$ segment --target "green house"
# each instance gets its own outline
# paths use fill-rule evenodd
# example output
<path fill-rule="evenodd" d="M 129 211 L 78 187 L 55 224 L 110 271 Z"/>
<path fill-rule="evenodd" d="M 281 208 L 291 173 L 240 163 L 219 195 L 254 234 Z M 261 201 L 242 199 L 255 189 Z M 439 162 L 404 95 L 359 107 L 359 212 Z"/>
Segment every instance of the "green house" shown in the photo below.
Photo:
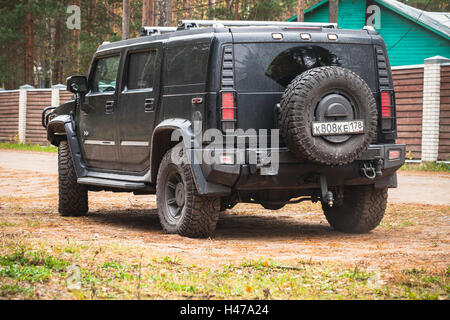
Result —
<path fill-rule="evenodd" d="M 360 29 L 367 25 L 372 25 L 385 40 L 391 65 L 397 66 L 423 64 L 424 59 L 437 55 L 450 58 L 450 13 L 428 12 L 417 9 L 395 0 L 339 0 L 338 11 L 338 27 L 352 29 Z M 324 0 L 319 3 L 305 10 L 304 17 L 305 22 L 328 22 L 329 16 L 329 5 L 328 0 Z M 294 16 L 287 21 L 296 21 L 298 16 Z"/>

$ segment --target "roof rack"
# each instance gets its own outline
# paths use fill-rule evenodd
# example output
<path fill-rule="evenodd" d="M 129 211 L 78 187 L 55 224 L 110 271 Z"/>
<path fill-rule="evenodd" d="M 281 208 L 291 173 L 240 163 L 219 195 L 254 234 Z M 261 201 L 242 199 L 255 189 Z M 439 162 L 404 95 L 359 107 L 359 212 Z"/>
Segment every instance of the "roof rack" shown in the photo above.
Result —
<path fill-rule="evenodd" d="M 143 26 L 141 29 L 140 36 L 150 36 L 163 34 L 173 32 L 177 30 L 177 28 L 175 27 L 168 27 L 150 26 Z"/>
<path fill-rule="evenodd" d="M 258 26 L 273 26 L 296 27 L 314 27 L 333 28 L 337 28 L 337 23 L 325 23 L 303 22 L 290 22 L 268 21 L 250 21 L 228 20 L 179 20 L 177 30 L 185 30 L 193 28 L 208 27 L 218 27 L 235 26 L 239 27 Z"/>

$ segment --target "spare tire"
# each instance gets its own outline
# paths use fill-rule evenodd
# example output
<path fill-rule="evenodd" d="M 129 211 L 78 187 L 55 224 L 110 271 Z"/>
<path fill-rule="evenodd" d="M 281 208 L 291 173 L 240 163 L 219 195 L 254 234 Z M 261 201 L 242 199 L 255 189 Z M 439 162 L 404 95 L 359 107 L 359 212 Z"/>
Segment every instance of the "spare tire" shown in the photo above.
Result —
<path fill-rule="evenodd" d="M 300 160 L 308 160 L 316 163 L 330 165 L 343 165 L 354 161 L 366 150 L 376 134 L 377 122 L 377 106 L 371 90 L 362 78 L 350 70 L 335 66 L 328 66 L 310 69 L 295 78 L 287 87 L 280 103 L 279 124 L 281 135 L 290 151 Z"/>

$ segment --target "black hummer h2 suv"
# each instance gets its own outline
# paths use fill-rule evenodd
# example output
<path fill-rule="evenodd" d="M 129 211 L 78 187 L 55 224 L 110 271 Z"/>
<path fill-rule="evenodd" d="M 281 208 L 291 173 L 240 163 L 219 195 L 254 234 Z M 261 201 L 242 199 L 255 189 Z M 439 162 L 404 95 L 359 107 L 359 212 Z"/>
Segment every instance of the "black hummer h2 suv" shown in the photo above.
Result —
<path fill-rule="evenodd" d="M 384 42 L 374 29 L 367 27 L 361 30 L 345 30 L 331 24 L 242 21 L 212 21 L 182 20 L 176 28 L 144 27 L 139 38 L 101 45 L 94 55 L 88 76 L 72 76 L 67 79 L 67 89 L 74 93 L 74 99 L 54 108 L 46 108 L 42 115 L 50 143 L 59 147 L 59 213 L 69 216 L 80 216 L 88 213 L 88 191 L 132 192 L 136 194 L 156 194 L 159 218 L 164 231 L 191 237 L 208 237 L 213 234 L 220 212 L 240 202 L 261 204 L 264 208 L 275 210 L 287 204 L 306 200 L 321 201 L 324 213 L 331 226 L 338 231 L 357 233 L 369 232 L 380 223 L 386 208 L 388 188 L 397 186 L 396 171 L 405 161 L 405 145 L 394 144 L 397 134 L 393 80 Z M 215 161 L 202 161 L 200 149 L 212 146 Z"/>

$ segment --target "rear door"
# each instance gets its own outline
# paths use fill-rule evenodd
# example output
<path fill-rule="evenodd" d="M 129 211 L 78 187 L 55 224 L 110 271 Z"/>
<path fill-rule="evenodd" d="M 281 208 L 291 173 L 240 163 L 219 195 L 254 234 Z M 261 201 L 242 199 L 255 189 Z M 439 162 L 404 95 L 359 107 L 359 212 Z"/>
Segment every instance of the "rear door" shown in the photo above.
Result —
<path fill-rule="evenodd" d="M 117 83 L 120 60 L 120 53 L 118 52 L 95 58 L 89 78 L 89 87 L 90 91 L 85 95 L 85 103 L 89 108 L 83 108 L 87 111 L 80 111 L 79 132 L 82 141 L 81 146 L 83 157 L 89 167 L 107 169 L 118 169 L 116 144 L 115 115 L 117 104 Z"/>
<path fill-rule="evenodd" d="M 160 79 L 161 57 L 162 55 L 160 42 L 144 46 L 141 45 L 135 49 L 131 48 L 126 51 L 126 60 L 124 66 L 123 82 L 119 98 L 119 105 L 117 117 L 119 143 L 118 147 L 120 164 L 123 171 L 140 173 L 145 171 L 149 168 L 150 160 L 150 144 L 155 121 L 155 110 L 158 104 L 158 96 Z"/>
<path fill-rule="evenodd" d="M 280 101 L 286 87 L 295 77 L 310 69 L 323 66 L 340 66 L 351 70 L 364 79 L 373 92 L 377 91 L 375 79 L 375 68 L 373 56 L 373 50 L 371 44 L 326 43 L 286 43 L 280 42 L 276 43 L 234 43 L 235 88 L 237 92 L 237 109 L 238 128 L 246 130 L 250 128 L 259 129 L 269 129 L 277 126 L 277 119 L 275 115 L 274 108 Z"/>

